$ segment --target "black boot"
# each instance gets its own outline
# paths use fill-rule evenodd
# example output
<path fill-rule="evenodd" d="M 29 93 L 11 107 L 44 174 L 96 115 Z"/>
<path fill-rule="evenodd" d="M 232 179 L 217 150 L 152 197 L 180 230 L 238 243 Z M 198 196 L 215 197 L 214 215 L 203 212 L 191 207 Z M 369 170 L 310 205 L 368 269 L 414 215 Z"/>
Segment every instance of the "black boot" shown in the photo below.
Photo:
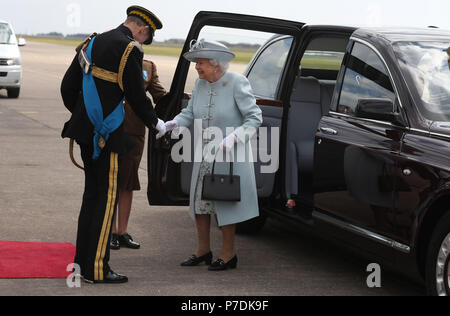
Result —
<path fill-rule="evenodd" d="M 132 237 L 127 233 L 124 234 L 119 236 L 118 238 L 120 245 L 120 246 L 124 246 L 131 249 L 140 249 L 140 244 L 136 242 L 134 242 Z"/>
<path fill-rule="evenodd" d="M 118 234 L 113 233 L 111 239 L 110 245 L 110 249 L 115 250 L 119 250 L 120 248 L 120 244 L 118 238 L 119 238 Z"/>
<path fill-rule="evenodd" d="M 117 284 L 126 283 L 128 282 L 128 278 L 126 276 L 118 274 L 111 270 L 106 274 L 106 275 L 102 281 L 94 281 L 94 283 L 107 284 Z"/>

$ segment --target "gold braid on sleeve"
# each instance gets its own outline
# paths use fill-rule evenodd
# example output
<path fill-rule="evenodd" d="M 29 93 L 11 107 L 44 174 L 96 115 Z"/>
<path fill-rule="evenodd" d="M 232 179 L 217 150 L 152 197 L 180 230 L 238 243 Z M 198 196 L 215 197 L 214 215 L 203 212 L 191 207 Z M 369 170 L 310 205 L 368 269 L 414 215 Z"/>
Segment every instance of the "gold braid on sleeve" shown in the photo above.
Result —
<path fill-rule="evenodd" d="M 124 91 L 123 82 L 123 76 L 126 64 L 133 48 L 134 48 L 134 42 L 130 42 L 125 50 L 120 63 L 118 75 L 118 83 L 121 90 Z"/>

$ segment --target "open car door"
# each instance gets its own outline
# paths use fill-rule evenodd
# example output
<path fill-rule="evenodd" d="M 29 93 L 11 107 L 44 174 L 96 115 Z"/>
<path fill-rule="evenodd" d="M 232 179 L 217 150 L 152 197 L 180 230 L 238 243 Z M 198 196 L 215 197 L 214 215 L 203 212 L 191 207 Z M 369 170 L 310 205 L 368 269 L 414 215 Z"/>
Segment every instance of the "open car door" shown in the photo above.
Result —
<path fill-rule="evenodd" d="M 279 152 L 279 161 L 284 161 L 284 150 L 279 150 L 285 147 L 286 124 L 287 118 L 285 108 L 289 108 L 289 98 L 293 83 L 299 67 L 299 59 L 303 23 L 253 16 L 214 12 L 200 12 L 194 20 L 182 51 L 182 55 L 189 50 L 191 41 L 203 38 L 205 30 L 212 30 L 211 40 L 231 42 L 236 43 L 236 38 L 223 35 L 221 31 L 217 34 L 217 28 L 231 30 L 238 33 L 245 30 L 254 37 L 248 41 L 249 45 L 238 42 L 244 51 L 251 55 L 257 50 L 251 45 L 259 40 L 265 42 L 266 51 L 258 50 L 258 56 L 254 56 L 248 65 L 244 63 L 239 66 L 244 67 L 242 73 L 246 74 L 256 94 L 258 105 L 262 108 L 264 121 L 263 126 L 280 128 L 275 151 Z M 148 200 L 151 205 L 188 205 L 193 162 L 175 162 L 171 156 L 172 147 L 180 140 L 172 140 L 170 134 L 159 140 L 155 140 L 155 135 L 150 132 L 148 147 Z M 192 92 L 192 85 L 188 82 L 197 79 L 197 74 L 192 72 L 193 68 L 188 61 L 180 57 L 173 79 L 170 92 L 155 105 L 158 117 L 165 121 L 173 119 L 189 102 L 188 94 Z M 278 165 L 272 173 L 261 174 L 258 154 L 258 160 L 255 164 L 255 172 L 258 189 L 258 196 L 262 198 L 271 196 L 278 189 L 284 185 L 276 176 L 280 170 L 283 175 L 283 164 Z M 265 67 L 265 71 L 261 71 L 257 62 L 264 53 L 269 57 L 265 63 L 272 67 Z M 268 45 L 273 41 L 275 45 Z M 260 85 L 256 87 L 259 81 Z"/>

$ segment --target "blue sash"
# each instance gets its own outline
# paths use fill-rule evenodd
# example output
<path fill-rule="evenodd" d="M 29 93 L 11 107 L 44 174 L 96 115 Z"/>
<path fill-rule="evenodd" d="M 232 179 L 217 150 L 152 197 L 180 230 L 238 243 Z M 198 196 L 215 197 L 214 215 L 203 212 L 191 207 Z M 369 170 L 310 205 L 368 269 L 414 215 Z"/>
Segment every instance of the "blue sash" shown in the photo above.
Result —
<path fill-rule="evenodd" d="M 87 114 L 94 127 L 94 135 L 93 140 L 94 150 L 93 159 L 96 160 L 98 159 L 105 144 L 105 143 L 109 138 L 111 133 L 115 131 L 123 122 L 125 113 L 122 100 L 116 108 L 107 118 L 103 120 L 103 108 L 98 93 L 92 73 L 92 70 L 87 74 L 83 73 L 83 90 L 84 102 Z M 95 36 L 90 42 L 86 52 L 89 60 L 92 65 L 92 48 Z"/>

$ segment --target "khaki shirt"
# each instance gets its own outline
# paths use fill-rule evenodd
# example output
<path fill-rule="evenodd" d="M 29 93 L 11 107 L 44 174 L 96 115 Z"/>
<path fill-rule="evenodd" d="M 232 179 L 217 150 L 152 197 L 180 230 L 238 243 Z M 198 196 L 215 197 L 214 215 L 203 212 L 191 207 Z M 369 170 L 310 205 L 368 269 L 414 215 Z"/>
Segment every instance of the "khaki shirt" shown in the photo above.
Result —
<path fill-rule="evenodd" d="M 155 104 L 167 93 L 163 86 L 161 85 L 157 71 L 156 65 L 152 61 L 143 60 L 143 73 L 145 86 L 145 90 L 149 92 L 151 95 Z M 133 111 L 130 105 L 129 105 L 125 99 L 125 107 L 124 129 L 125 133 L 129 135 L 140 136 L 145 136 L 145 125 L 141 120 Z"/>

